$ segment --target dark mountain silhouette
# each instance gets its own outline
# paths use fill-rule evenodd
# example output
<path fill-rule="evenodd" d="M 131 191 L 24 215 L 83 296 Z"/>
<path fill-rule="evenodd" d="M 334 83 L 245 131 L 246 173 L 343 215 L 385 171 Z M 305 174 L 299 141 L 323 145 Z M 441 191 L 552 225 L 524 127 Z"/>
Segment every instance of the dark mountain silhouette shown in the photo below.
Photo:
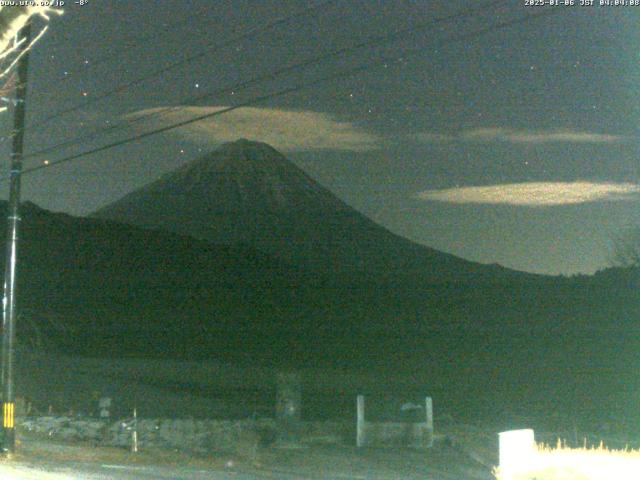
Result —
<path fill-rule="evenodd" d="M 206 355 L 216 348 L 207 344 L 207 336 L 219 331 L 268 328 L 288 317 L 285 304 L 297 309 L 295 295 L 305 287 L 305 273 L 300 270 L 243 245 L 214 245 L 183 236 L 161 232 L 155 232 L 107 221 L 86 219 L 48 212 L 32 204 L 24 204 L 22 208 L 20 255 L 18 283 L 19 290 L 20 328 L 28 342 L 44 341 L 45 347 L 62 348 L 78 353 L 116 355 L 125 354 Z M 0 213 L 6 212 L 6 204 L 1 204 Z M 0 232 L 6 231 L 2 224 Z"/>
<path fill-rule="evenodd" d="M 412 373 L 455 409 L 467 411 L 476 402 L 483 403 L 490 415 L 499 404 L 508 409 L 523 404 L 526 410 L 577 412 L 581 418 L 597 418 L 599 408 L 622 412 L 632 403 L 625 394 L 610 396 L 618 381 L 633 382 L 633 356 L 640 346 L 637 334 L 640 311 L 638 269 L 612 269 L 593 276 L 566 278 L 525 274 L 494 265 L 480 265 L 414 243 L 395 235 L 346 205 L 268 145 L 240 140 L 186 165 L 94 214 L 95 218 L 106 218 L 150 229 L 174 232 L 217 243 L 241 242 L 306 272 L 297 282 L 297 290 L 282 285 L 270 291 L 270 297 L 258 296 L 234 321 L 246 326 L 238 331 L 226 330 L 221 343 L 219 336 L 208 337 L 208 347 L 230 356 L 242 351 L 260 361 L 285 361 L 359 368 L 382 366 Z"/>
<path fill-rule="evenodd" d="M 141 357 L 145 359 L 216 360 L 249 366 L 306 367 L 374 371 L 391 383 L 396 371 L 415 379 L 415 385 L 430 392 L 445 410 L 488 416 L 510 412 L 561 411 L 588 420 L 606 415 L 633 415 L 637 410 L 636 396 L 640 309 L 638 269 L 609 269 L 596 275 L 569 278 L 528 275 L 493 266 L 475 264 L 402 240 L 349 208 L 265 145 L 239 141 L 182 169 L 120 202 L 118 207 L 176 224 L 182 215 L 201 229 L 200 239 L 167 231 L 162 224 L 145 224 L 146 228 L 95 218 L 81 218 L 52 213 L 31 204 L 22 205 L 18 277 L 18 344 L 57 353 L 108 358 Z M 0 221 L 0 239 L 5 239 L 6 225 Z M 221 225 L 226 225 L 234 235 L 225 237 Z M 0 203 L 0 219 L 6 214 L 6 204 Z M 211 233 L 218 242 L 202 240 Z M 184 377 L 184 386 L 195 381 Z M 251 234 L 242 235 L 243 224 Z M 286 254 L 275 255 L 282 246 Z"/>
<path fill-rule="evenodd" d="M 22 206 L 18 278 L 18 343 L 56 352 L 116 358 L 126 356 L 174 359 L 214 359 L 249 365 L 302 366 L 383 369 L 392 377 L 395 370 L 411 374 L 451 411 L 472 411 L 540 407 L 569 411 L 580 408 L 587 417 L 594 409 L 613 412 L 637 408 L 628 391 L 618 386 L 633 385 L 637 376 L 635 359 L 640 348 L 637 322 L 640 315 L 637 269 L 611 269 L 594 276 L 573 278 L 507 275 L 497 269 L 495 275 L 469 276 L 466 280 L 437 282 L 401 281 L 373 275 L 336 275 L 271 257 L 250 246 L 215 244 L 172 233 L 145 229 L 111 221 L 54 214 L 29 203 Z M 0 222 L 0 238 L 5 238 L 6 226 Z M 0 215 L 6 215 L 6 204 L 0 204 Z"/>
<path fill-rule="evenodd" d="M 143 227 L 169 231 L 216 243 L 244 243 L 288 261 L 302 262 L 327 272 L 373 272 L 379 276 L 398 275 L 423 278 L 429 281 L 443 281 L 449 279 L 468 279 L 474 276 L 514 275 L 512 271 L 500 267 L 477 264 L 412 242 L 390 232 L 353 209 L 315 181 L 273 148 L 263 143 L 240 140 L 224 145 L 216 151 L 184 166 L 152 183 L 97 211 L 93 216 Z"/>

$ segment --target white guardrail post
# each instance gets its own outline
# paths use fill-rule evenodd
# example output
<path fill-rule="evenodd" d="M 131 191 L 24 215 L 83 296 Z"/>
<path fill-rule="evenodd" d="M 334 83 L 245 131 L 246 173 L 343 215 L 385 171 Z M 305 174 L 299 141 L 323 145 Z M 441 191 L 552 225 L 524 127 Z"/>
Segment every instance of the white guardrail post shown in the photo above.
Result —
<path fill-rule="evenodd" d="M 433 411 L 433 403 L 431 397 L 426 397 L 425 400 L 426 427 L 427 429 L 427 447 L 433 447 L 434 439 L 434 434 Z"/>
<path fill-rule="evenodd" d="M 357 437 L 356 441 L 357 447 L 363 447 L 365 444 L 365 397 L 362 395 L 357 395 Z"/>

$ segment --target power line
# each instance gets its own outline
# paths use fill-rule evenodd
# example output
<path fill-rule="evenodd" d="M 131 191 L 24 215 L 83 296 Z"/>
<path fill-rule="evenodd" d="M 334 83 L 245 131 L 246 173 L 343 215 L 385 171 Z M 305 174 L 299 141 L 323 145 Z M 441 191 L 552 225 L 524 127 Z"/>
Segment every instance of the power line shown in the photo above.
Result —
<path fill-rule="evenodd" d="M 159 78 L 166 73 L 179 67 L 183 66 L 208 55 L 213 52 L 237 42 L 266 32 L 284 23 L 322 8 L 333 2 L 335 0 L 325 0 L 313 6 L 298 11 L 292 14 L 281 17 L 273 21 L 262 27 L 253 28 L 222 43 L 211 43 L 203 50 L 196 54 L 186 57 L 163 68 L 157 69 L 134 80 L 120 85 L 115 88 L 97 96 L 91 98 L 83 102 L 59 111 L 29 125 L 28 128 L 33 128 L 41 126 L 59 117 L 82 109 L 93 104 L 134 87 L 154 78 Z"/>
<path fill-rule="evenodd" d="M 473 15 L 476 11 L 485 11 L 505 3 L 508 0 L 492 0 L 477 7 L 460 11 L 387 34 L 374 36 L 350 46 L 338 48 L 324 54 L 307 59 L 288 66 L 279 68 L 252 78 L 243 82 L 222 87 L 210 92 L 188 98 L 181 103 L 192 103 L 231 91 L 235 92 L 265 80 L 269 80 L 330 59 L 368 47 L 376 46 L 397 40 L 401 35 L 424 29 L 426 27 L 441 23 L 448 22 Z M 75 137 L 71 139 L 26 155 L 25 158 L 30 158 L 50 153 L 61 148 L 73 145 L 92 139 L 101 134 L 121 129 L 142 121 L 162 116 L 167 113 L 180 110 L 184 107 L 166 107 L 140 116 L 135 119 L 109 126 L 91 133 Z"/>
<path fill-rule="evenodd" d="M 80 69 L 75 72 L 63 74 L 55 82 L 62 82 L 74 77 L 78 74 L 84 74 L 89 70 L 120 56 L 123 52 L 128 54 L 144 45 L 145 43 L 154 39 L 166 36 L 166 30 L 175 27 L 183 25 L 190 27 L 190 24 L 181 20 L 162 24 L 163 31 L 155 32 L 126 40 L 124 45 L 120 45 L 119 48 L 112 49 L 104 55 L 93 60 L 80 71 Z M 198 16 L 212 9 L 210 5 L 197 11 L 194 15 Z"/>
<path fill-rule="evenodd" d="M 39 165 L 24 170 L 24 174 L 30 173 L 75 160 L 113 148 L 191 124 L 196 122 L 268 100 L 296 92 L 308 89 L 324 82 L 348 77 L 366 70 L 370 66 L 368 62 L 348 70 L 320 78 L 308 83 L 290 87 L 274 92 L 256 97 L 236 105 L 157 129 L 130 137 L 99 147 L 95 148 L 51 162 L 45 165 Z M 542 13 L 528 15 L 508 21 L 500 22 L 476 31 L 460 36 L 444 39 L 443 44 L 463 41 L 472 39 L 519 24 L 567 10 L 551 9 L 545 9 Z M 423 48 L 410 50 L 406 55 L 422 53 Z"/>

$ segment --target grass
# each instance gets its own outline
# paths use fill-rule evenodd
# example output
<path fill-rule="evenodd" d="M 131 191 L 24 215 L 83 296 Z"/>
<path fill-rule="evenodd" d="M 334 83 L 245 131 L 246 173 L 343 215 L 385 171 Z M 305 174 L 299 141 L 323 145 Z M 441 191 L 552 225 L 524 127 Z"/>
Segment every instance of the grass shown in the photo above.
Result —
<path fill-rule="evenodd" d="M 543 444 L 537 445 L 536 450 L 531 458 L 523 459 L 519 464 L 518 471 L 505 472 L 495 469 L 494 474 L 498 480 L 638 480 L 640 473 L 640 450 L 610 450 L 601 443 L 598 447 L 569 448 L 559 442 L 555 449 Z"/>

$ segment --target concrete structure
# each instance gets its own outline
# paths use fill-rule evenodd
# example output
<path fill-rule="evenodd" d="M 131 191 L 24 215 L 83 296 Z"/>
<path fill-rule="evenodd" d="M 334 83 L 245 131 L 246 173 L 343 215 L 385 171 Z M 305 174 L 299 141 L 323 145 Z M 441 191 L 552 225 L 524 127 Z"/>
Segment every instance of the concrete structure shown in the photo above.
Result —
<path fill-rule="evenodd" d="M 302 400 L 300 374 L 288 372 L 278 372 L 277 377 L 276 406 L 276 421 L 278 429 L 278 442 L 289 444 L 296 444 L 299 440 L 299 436 L 301 417 L 301 406 Z"/>
<path fill-rule="evenodd" d="M 499 463 L 500 479 L 507 480 L 520 472 L 527 472 L 534 464 L 536 456 L 536 446 L 534 438 L 534 431 L 531 429 L 522 429 L 503 432 L 499 433 Z"/>
<path fill-rule="evenodd" d="M 366 421 L 365 414 L 365 399 L 364 395 L 357 395 L 357 404 L 356 446 L 361 447 L 375 445 L 395 445 L 408 446 L 414 448 L 429 448 L 433 446 L 434 429 L 433 416 L 433 406 L 431 397 L 425 397 L 424 417 L 423 421 L 418 420 L 406 422 L 376 422 Z M 405 410 L 419 411 L 413 408 Z"/>

